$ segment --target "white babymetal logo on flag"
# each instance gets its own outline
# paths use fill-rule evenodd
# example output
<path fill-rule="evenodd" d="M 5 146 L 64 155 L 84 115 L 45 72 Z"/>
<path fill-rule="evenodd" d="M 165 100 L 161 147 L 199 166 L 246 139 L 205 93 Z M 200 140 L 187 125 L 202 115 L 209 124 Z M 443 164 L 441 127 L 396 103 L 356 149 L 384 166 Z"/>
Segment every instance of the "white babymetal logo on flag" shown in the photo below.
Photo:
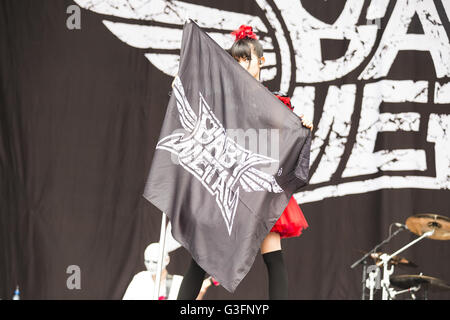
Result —
<path fill-rule="evenodd" d="M 178 133 L 167 136 L 159 141 L 156 148 L 169 151 L 177 156 L 180 165 L 200 181 L 211 194 L 216 196 L 216 202 L 220 209 L 230 236 L 232 229 L 233 223 L 239 198 L 239 185 L 247 192 L 260 191 L 267 191 L 277 193 L 284 192 L 273 176 L 253 167 L 279 161 L 247 150 L 228 137 L 224 128 L 215 116 L 200 92 L 199 109 L 199 117 L 196 116 L 185 95 L 181 81 L 177 75 L 174 82 L 174 92 L 180 120 L 183 127 L 188 133 Z"/>
<path fill-rule="evenodd" d="M 234 40 L 229 33 L 243 24 L 252 26 L 262 43 L 266 62 L 261 71 L 261 82 L 277 80 L 280 91 L 291 92 L 291 101 L 296 114 L 302 113 L 316 124 L 311 147 L 309 185 L 294 196 L 303 204 L 328 198 L 368 192 L 388 188 L 450 189 L 450 68 L 450 44 L 448 31 L 450 12 L 450 0 L 435 1 L 431 0 L 349 0 L 345 1 L 253 0 L 261 16 L 217 9 L 210 6 L 175 0 L 74 0 L 79 6 L 103 15 L 102 22 L 118 39 L 133 47 L 145 50 L 145 56 L 156 69 L 173 78 L 178 70 L 183 25 L 187 16 L 196 22 L 215 41 L 223 48 L 230 48 Z M 401 61 L 404 53 L 417 55 L 413 63 Z"/>

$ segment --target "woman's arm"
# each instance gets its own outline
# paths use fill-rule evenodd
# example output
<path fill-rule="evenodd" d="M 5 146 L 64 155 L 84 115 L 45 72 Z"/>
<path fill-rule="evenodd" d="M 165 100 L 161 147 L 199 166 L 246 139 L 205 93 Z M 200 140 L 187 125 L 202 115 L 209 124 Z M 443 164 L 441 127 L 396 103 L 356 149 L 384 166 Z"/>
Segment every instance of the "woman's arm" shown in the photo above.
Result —
<path fill-rule="evenodd" d="M 293 111 L 295 109 L 294 108 L 291 103 L 290 97 L 286 94 L 282 92 L 278 91 L 274 92 L 272 92 L 276 97 L 286 105 L 289 109 Z M 312 131 L 313 130 L 313 126 L 312 122 L 305 118 L 303 114 L 302 114 L 299 116 L 301 120 L 303 125 L 308 128 Z"/>
<path fill-rule="evenodd" d="M 210 279 L 212 278 L 210 277 L 209 277 L 203 281 L 201 289 L 196 299 L 197 300 L 202 300 L 208 289 L 211 285 L 212 283 Z"/>

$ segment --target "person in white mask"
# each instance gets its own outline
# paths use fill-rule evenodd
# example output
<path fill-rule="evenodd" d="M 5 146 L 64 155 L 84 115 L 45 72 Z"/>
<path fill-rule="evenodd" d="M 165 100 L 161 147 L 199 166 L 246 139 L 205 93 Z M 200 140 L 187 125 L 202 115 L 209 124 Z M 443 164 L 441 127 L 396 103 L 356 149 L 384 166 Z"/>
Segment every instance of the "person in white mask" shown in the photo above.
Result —
<path fill-rule="evenodd" d="M 149 244 L 144 252 L 144 262 L 147 270 L 139 272 L 134 276 L 127 289 L 123 297 L 123 300 L 153 300 L 154 288 L 155 284 L 160 246 L 158 242 Z M 183 277 L 179 275 L 169 275 L 166 267 L 170 262 L 170 258 L 168 253 L 180 247 L 179 243 L 174 240 L 171 236 L 169 224 L 167 234 L 169 239 L 166 239 L 166 252 L 164 257 L 161 276 L 161 280 L 159 296 L 158 300 L 176 300 Z M 197 300 L 201 300 L 211 284 L 216 285 L 219 284 L 210 277 L 204 280 L 200 291 Z"/>

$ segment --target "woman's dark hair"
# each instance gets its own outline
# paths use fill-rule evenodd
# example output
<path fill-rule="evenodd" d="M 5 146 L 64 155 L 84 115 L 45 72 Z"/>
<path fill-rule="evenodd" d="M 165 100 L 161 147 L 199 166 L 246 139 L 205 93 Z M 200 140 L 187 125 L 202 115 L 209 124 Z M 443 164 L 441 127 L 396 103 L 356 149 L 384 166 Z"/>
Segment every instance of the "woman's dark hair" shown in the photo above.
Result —
<path fill-rule="evenodd" d="M 261 44 L 259 40 L 250 38 L 246 37 L 248 38 L 243 38 L 238 40 L 234 42 L 232 46 L 229 50 L 230 55 L 237 60 L 240 58 L 245 58 L 249 61 L 251 61 L 251 56 L 252 50 L 259 59 L 263 56 L 263 49 Z"/>

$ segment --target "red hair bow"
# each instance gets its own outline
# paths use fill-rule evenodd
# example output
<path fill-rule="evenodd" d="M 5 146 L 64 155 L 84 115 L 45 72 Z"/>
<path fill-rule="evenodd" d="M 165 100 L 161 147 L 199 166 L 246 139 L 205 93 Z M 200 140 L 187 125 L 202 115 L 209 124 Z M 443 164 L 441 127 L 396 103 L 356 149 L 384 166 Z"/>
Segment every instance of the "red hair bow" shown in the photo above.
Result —
<path fill-rule="evenodd" d="M 253 33 L 252 28 L 251 26 L 243 25 L 241 25 L 238 29 L 230 33 L 231 35 L 235 35 L 235 41 L 248 37 L 253 39 L 257 39 L 257 37 L 255 33 Z"/>

